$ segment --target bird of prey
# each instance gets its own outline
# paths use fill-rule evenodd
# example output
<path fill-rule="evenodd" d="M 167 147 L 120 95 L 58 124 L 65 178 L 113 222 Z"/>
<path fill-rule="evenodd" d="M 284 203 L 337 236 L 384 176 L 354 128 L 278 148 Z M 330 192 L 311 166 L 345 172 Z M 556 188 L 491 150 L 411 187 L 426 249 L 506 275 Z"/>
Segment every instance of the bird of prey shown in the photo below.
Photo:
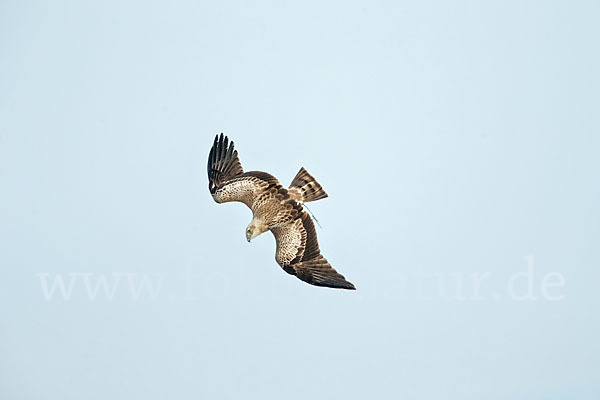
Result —
<path fill-rule="evenodd" d="M 208 166 L 209 190 L 214 200 L 218 203 L 235 201 L 245 203 L 253 211 L 253 218 L 246 230 L 247 242 L 270 229 L 276 240 L 276 261 L 284 271 L 311 285 L 354 290 L 356 287 L 334 269 L 320 252 L 315 228 L 310 216 L 304 209 L 303 203 L 319 200 L 328 196 L 319 183 L 302 167 L 288 189 L 284 188 L 275 177 L 265 172 L 257 171 L 244 172 L 234 147 L 234 143 L 222 134 L 216 136 L 208 158 Z"/>

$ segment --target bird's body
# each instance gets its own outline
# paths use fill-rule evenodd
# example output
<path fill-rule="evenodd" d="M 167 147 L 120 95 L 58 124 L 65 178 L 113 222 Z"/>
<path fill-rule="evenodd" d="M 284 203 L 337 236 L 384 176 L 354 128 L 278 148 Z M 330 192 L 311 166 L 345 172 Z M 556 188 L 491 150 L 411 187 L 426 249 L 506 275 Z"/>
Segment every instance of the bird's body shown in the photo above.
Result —
<path fill-rule="evenodd" d="M 284 188 L 275 177 L 265 172 L 259 171 L 244 172 L 233 145 L 223 134 L 216 137 L 209 155 L 208 165 L 209 189 L 214 200 L 218 203 L 237 201 L 245 204 L 253 211 L 253 218 L 246 231 L 246 236 L 248 241 L 268 230 L 272 232 L 276 240 L 276 261 L 285 271 L 310 284 L 336 288 L 355 289 L 354 285 L 348 281 L 332 267 L 320 252 L 314 224 L 302 205 L 307 202 L 328 197 L 321 185 L 302 167 L 288 189 Z"/>

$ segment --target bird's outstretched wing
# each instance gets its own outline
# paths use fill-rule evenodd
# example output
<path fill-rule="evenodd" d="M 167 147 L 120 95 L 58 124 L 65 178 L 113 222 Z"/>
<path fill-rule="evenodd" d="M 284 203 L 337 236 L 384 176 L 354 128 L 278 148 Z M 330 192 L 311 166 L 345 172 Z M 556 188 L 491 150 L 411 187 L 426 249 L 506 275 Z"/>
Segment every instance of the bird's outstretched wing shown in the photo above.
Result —
<path fill-rule="evenodd" d="M 259 171 L 244 172 L 236 150 L 234 148 L 234 143 L 222 134 L 216 136 L 212 147 L 209 154 L 207 168 L 209 183 L 209 189 L 214 200 L 218 203 L 237 201 L 242 202 L 251 208 L 255 199 L 267 189 L 273 186 L 280 185 L 276 178 L 267 173 Z"/>
<path fill-rule="evenodd" d="M 271 229 L 276 239 L 276 261 L 285 271 L 312 285 L 355 290 L 355 286 L 347 280 L 333 268 L 320 252 L 314 225 L 310 216 L 303 210 L 293 221 L 278 227 Z"/>

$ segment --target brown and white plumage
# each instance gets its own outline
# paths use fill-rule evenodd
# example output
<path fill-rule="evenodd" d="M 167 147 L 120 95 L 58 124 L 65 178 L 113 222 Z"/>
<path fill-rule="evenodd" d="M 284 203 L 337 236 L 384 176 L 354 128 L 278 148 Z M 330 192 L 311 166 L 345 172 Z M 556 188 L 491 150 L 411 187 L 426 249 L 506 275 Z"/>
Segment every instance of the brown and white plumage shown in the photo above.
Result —
<path fill-rule="evenodd" d="M 289 189 L 284 188 L 275 177 L 265 172 L 257 171 L 244 172 L 233 144 L 223 134 L 215 137 L 214 143 L 209 153 L 208 164 L 209 189 L 214 200 L 218 203 L 237 201 L 245 204 L 253 211 L 253 218 L 246 231 L 248 241 L 270 229 L 276 240 L 276 261 L 285 271 L 312 285 L 355 290 L 355 286 L 337 272 L 320 253 L 315 227 L 309 215 L 301 205 L 306 202 L 318 200 L 327 197 L 321 185 L 303 168 L 298 172 Z"/>

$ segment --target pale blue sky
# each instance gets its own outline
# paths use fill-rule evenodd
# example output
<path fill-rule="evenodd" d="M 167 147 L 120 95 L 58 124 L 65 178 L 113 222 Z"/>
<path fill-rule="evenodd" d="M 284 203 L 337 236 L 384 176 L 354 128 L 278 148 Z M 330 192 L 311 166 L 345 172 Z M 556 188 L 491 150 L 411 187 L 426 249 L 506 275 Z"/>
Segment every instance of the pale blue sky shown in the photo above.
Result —
<path fill-rule="evenodd" d="M 600 395 L 599 253 L 600 58 L 598 49 L 600 7 L 593 1 L 253 2 L 5 1 L 0 2 L 0 209 L 0 396 L 4 399 L 269 399 L 367 399 L 597 399 Z M 222 131 L 235 141 L 244 168 L 269 171 L 287 185 L 302 165 L 315 176 L 331 196 L 311 206 L 322 226 L 318 231 L 322 252 L 358 289 L 355 293 L 311 287 L 281 271 L 274 261 L 274 239 L 268 232 L 248 245 L 243 232 L 252 215 L 243 204 L 214 204 L 207 189 L 206 160 L 214 135 Z M 114 287 L 112 301 L 100 290 L 92 301 L 84 283 L 94 286 L 102 276 Z M 43 292 L 58 277 L 74 286 L 69 297 Z M 157 291 L 136 290 L 145 275 Z M 472 280 L 481 279 L 478 296 Z"/>

